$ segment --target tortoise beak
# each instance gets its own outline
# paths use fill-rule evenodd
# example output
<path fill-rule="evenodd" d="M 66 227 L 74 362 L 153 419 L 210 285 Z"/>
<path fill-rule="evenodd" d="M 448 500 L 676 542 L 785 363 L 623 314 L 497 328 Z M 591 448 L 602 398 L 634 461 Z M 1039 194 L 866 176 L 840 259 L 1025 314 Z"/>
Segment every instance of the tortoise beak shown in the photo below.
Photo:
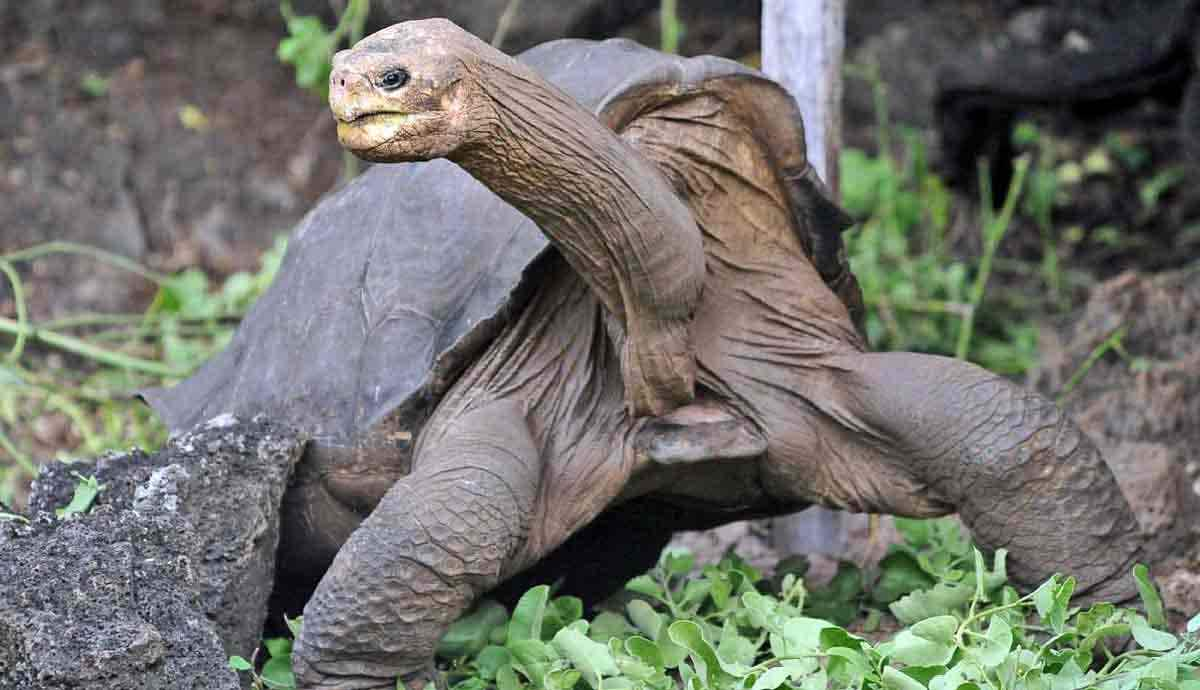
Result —
<path fill-rule="evenodd" d="M 341 68 L 331 71 L 329 86 L 329 105 L 336 119 L 340 122 L 353 122 L 365 113 L 360 106 L 369 101 L 372 94 L 370 82 L 366 77 L 352 70 Z"/>

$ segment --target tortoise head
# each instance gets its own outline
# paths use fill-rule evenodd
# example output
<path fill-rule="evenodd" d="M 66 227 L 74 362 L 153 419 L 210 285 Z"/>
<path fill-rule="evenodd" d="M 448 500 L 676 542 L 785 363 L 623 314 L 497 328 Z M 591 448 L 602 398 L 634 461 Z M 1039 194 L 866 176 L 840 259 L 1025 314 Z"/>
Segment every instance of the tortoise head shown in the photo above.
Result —
<path fill-rule="evenodd" d="M 423 161 L 447 156 L 485 133 L 480 124 L 490 108 L 489 100 L 479 87 L 473 66 L 490 47 L 446 19 L 409 21 L 381 30 L 334 56 L 329 89 L 329 103 L 337 122 L 338 138 L 343 147 L 361 158 L 376 162 Z"/>

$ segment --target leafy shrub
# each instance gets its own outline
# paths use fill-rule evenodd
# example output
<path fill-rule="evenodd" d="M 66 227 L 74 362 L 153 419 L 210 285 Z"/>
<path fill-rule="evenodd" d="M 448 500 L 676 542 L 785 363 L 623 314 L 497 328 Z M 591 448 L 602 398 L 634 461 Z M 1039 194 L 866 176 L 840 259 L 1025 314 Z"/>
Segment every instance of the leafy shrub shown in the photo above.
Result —
<path fill-rule="evenodd" d="M 274 278 L 287 245 L 282 235 L 260 258 L 259 271 L 235 273 L 216 286 L 198 268 L 171 275 L 158 274 L 127 259 L 85 246 L 55 241 L 0 256 L 0 266 L 17 300 L 17 320 L 0 317 L 0 338 L 11 338 L 6 355 L 0 359 L 0 502 L 8 502 L 15 480 L 36 474 L 33 444 L 27 431 L 45 415 L 64 415 L 80 441 L 70 452 L 91 455 L 132 446 L 154 449 L 165 440 L 165 431 L 156 416 L 130 393 L 142 387 L 168 385 L 185 377 L 228 343 L 239 320 Z M 50 254 L 77 254 L 141 275 L 160 287 L 145 314 L 80 314 L 39 324 L 29 320 L 24 304 L 22 283 L 14 265 Z M 76 360 L 72 366 L 47 367 L 46 350 L 70 356 Z M 34 353 L 29 346 L 36 343 L 42 350 Z"/>
<path fill-rule="evenodd" d="M 634 597 L 623 606 L 584 619 L 582 601 L 572 597 L 554 597 L 547 585 L 529 589 L 510 614 L 498 603 L 485 600 L 451 627 L 437 652 L 452 690 L 811 690 L 830 688 L 929 690 L 1120 688 L 1200 690 L 1200 614 L 1191 620 L 1182 636 L 1166 631 L 1162 603 L 1142 565 L 1134 569 L 1146 614 L 1101 602 L 1085 608 L 1071 605 L 1076 580 L 1057 574 L 1024 597 L 1006 584 L 1005 551 L 997 551 L 989 567 L 953 521 L 899 521 L 905 543 L 892 548 L 869 592 L 863 590 L 861 573 L 847 565 L 830 586 L 810 593 L 801 576 L 785 570 L 769 581 L 735 555 L 698 570 L 690 553 L 666 551 L 655 568 L 626 585 Z M 254 677 L 260 687 L 292 687 L 291 671 L 280 660 L 291 645 L 269 640 L 272 666 Z M 884 608 L 902 627 L 882 639 L 877 628 Z M 850 606 L 857 626 L 834 622 L 824 615 Z M 239 670 L 253 671 L 253 663 L 236 656 L 230 663 Z M 1133 642 L 1127 652 L 1119 649 L 1129 635 Z"/>

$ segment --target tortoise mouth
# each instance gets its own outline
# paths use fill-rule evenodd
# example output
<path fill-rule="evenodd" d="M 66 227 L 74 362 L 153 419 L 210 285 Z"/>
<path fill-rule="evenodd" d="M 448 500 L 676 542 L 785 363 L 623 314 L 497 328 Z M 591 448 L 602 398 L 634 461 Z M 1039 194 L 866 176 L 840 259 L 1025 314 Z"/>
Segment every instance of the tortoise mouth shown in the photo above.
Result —
<path fill-rule="evenodd" d="M 401 122 L 419 117 L 420 113 L 408 113 L 401 111 L 376 111 L 357 114 L 352 118 L 348 119 L 338 118 L 338 124 L 357 125 L 361 125 L 376 121 L 388 120 Z"/>
<path fill-rule="evenodd" d="M 343 147 L 357 154 L 370 152 L 404 138 L 405 130 L 410 129 L 413 124 L 430 118 L 429 114 L 382 111 L 362 114 L 351 120 L 337 119 L 337 131 L 339 142 Z"/>

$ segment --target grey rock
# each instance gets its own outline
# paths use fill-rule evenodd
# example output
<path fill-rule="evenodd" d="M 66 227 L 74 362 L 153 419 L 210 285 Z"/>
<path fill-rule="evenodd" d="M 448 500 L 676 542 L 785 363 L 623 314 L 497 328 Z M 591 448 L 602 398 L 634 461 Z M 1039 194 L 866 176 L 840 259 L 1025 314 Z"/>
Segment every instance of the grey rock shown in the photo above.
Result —
<path fill-rule="evenodd" d="M 136 451 L 68 465 L 57 462 L 45 468 L 35 482 L 29 502 L 32 524 L 0 523 L 0 688 L 186 688 L 222 690 L 239 686 L 225 662 L 231 653 L 249 657 L 258 643 L 273 582 L 279 506 L 292 467 L 304 441 L 289 430 L 261 421 L 249 423 L 208 425 L 172 440 L 165 449 L 152 455 Z M 75 490 L 74 473 L 95 476 L 105 487 L 88 514 L 56 520 L 53 510 L 67 503 Z"/>

